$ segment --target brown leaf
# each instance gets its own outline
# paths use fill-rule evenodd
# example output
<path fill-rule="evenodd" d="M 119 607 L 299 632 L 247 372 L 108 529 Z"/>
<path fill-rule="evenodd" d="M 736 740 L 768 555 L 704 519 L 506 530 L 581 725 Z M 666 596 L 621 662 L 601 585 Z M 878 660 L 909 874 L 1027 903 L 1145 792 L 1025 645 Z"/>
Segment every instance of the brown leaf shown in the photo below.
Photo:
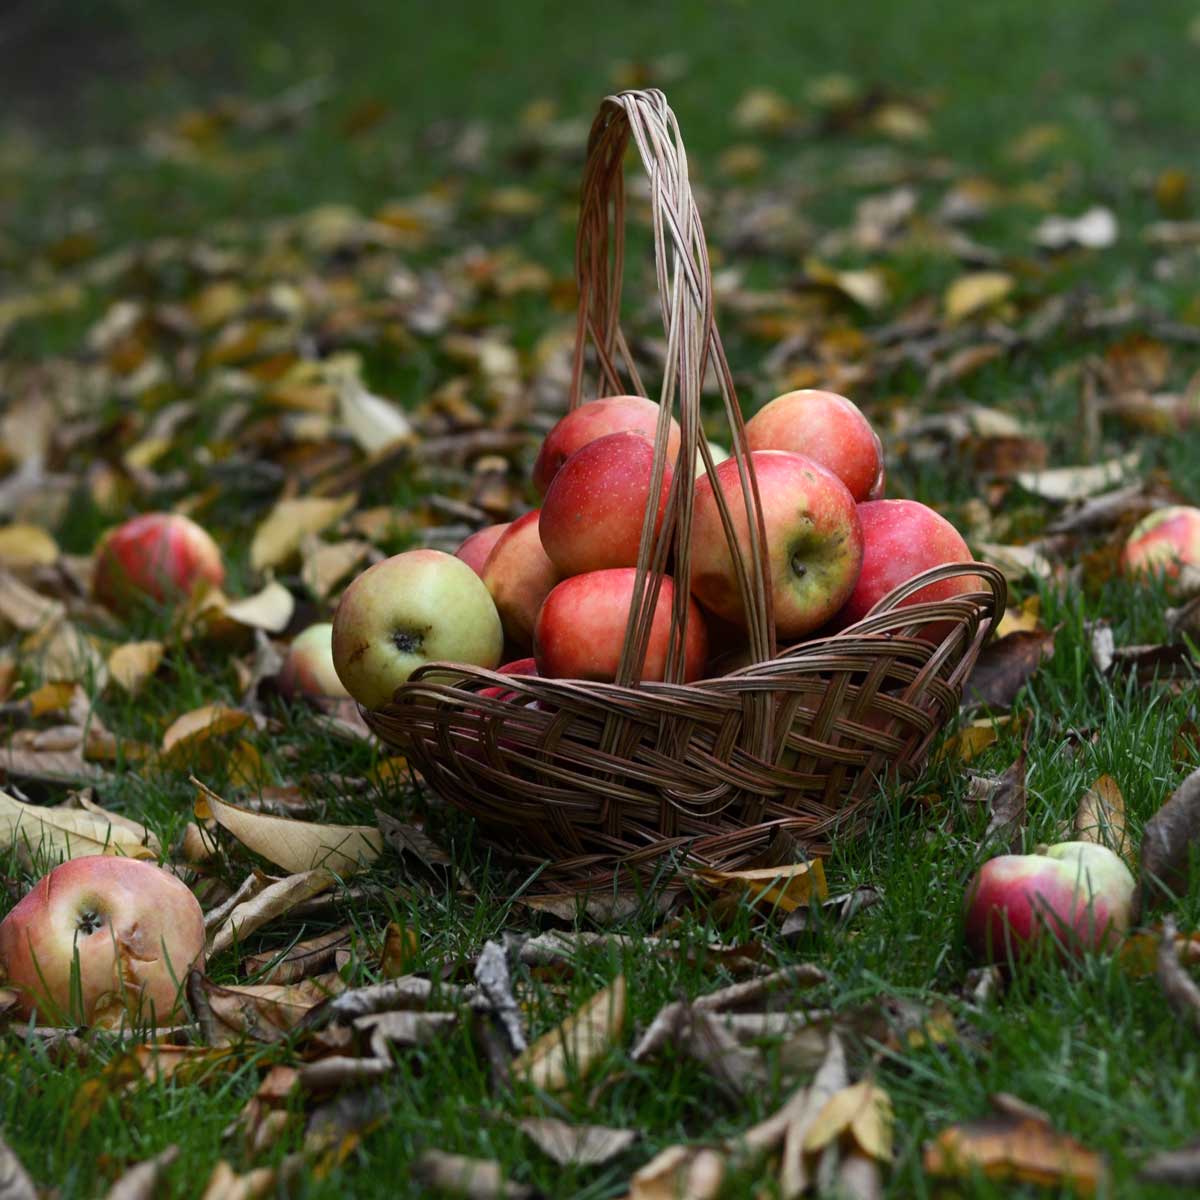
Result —
<path fill-rule="evenodd" d="M 351 511 L 356 503 L 356 496 L 348 495 L 340 497 L 306 497 L 281 500 L 255 532 L 250 549 L 250 560 L 252 568 L 258 571 L 282 567 L 297 555 L 306 535 L 320 533 Z"/>
<path fill-rule="evenodd" d="M 0 1137 L 0 1196 L 5 1200 L 38 1200 L 38 1193 L 31 1179 L 16 1154 L 2 1137 Z"/>
<path fill-rule="evenodd" d="M 1011 852 L 1019 852 L 1026 816 L 1027 801 L 1026 782 L 1026 757 L 1023 749 L 1016 761 L 995 781 L 988 781 L 986 796 L 989 812 L 989 818 L 983 841 L 983 846 L 990 846 L 998 842 Z"/>
<path fill-rule="evenodd" d="M 243 960 L 246 972 L 258 978 L 258 982 L 268 984 L 289 984 L 328 970 L 334 962 L 337 952 L 351 944 L 352 929 L 345 927 L 294 944 L 282 954 L 275 952 L 249 956 Z"/>
<path fill-rule="evenodd" d="M 715 1200 L 721 1193 L 725 1177 L 725 1159 L 716 1151 L 706 1147 L 675 1145 L 661 1152 L 633 1175 L 627 1200 Z"/>
<path fill-rule="evenodd" d="M 1066 1135 L 1058 1133 L 1040 1119 L 1002 1113 L 974 1122 L 949 1126 L 924 1146 L 924 1168 L 930 1175 L 968 1179 L 975 1169 L 992 1179 L 1056 1187 L 1069 1186 L 1081 1194 L 1092 1195 L 1107 1177 L 1107 1168 L 1103 1157 Z"/>
<path fill-rule="evenodd" d="M 1106 846 L 1128 861 L 1132 859 L 1133 849 L 1127 833 L 1124 798 L 1117 781 L 1105 773 L 1098 777 L 1081 799 L 1074 820 L 1074 840 L 1094 842 Z"/>
<path fill-rule="evenodd" d="M 788 914 L 809 903 L 812 898 L 825 899 L 828 894 L 822 860 L 815 859 L 785 866 L 726 871 L 702 868 L 694 872 L 697 878 L 723 891 L 746 896 L 748 904 L 776 908 Z"/>
<path fill-rule="evenodd" d="M 21 632 L 31 633 L 57 622 L 65 616 L 65 609 L 61 602 L 44 597 L 24 584 L 7 569 L 0 568 L 0 621 Z"/>
<path fill-rule="evenodd" d="M 213 1019 L 204 1032 L 209 1045 L 225 1045 L 246 1039 L 267 1043 L 281 1041 L 314 1007 L 345 988 L 339 975 L 332 973 L 290 984 L 269 984 L 218 986 L 202 974 L 189 980 L 189 999 L 194 999 L 197 989 L 203 992 L 203 1010 Z"/>
<path fill-rule="evenodd" d="M 333 873 L 323 867 L 289 876 L 270 885 L 257 895 L 235 907 L 212 937 L 209 952 L 214 955 L 226 949 L 234 943 L 289 911 L 302 902 L 329 889 L 336 882 Z"/>
<path fill-rule="evenodd" d="M 1177 946 L 1177 933 L 1174 917 L 1168 916 L 1164 922 L 1163 934 L 1159 942 L 1156 973 L 1160 985 L 1168 1001 L 1177 1014 L 1200 1031 L 1200 988 L 1181 963 Z"/>
<path fill-rule="evenodd" d="M 355 872 L 376 859 L 382 850 L 382 837 L 377 829 L 367 826 L 344 826 L 313 823 L 256 812 L 229 804 L 193 777 L 192 781 L 199 791 L 196 815 L 202 819 L 211 816 L 223 828 L 249 849 L 290 873 L 305 871 L 320 866 L 343 877 Z"/>
<path fill-rule="evenodd" d="M 370 543 L 362 540 L 348 540 L 332 543 L 321 542 L 312 536 L 302 545 L 303 561 L 300 578 L 316 599 L 325 600 L 345 578 L 357 569 L 371 554 L 373 549 Z"/>
<path fill-rule="evenodd" d="M 1053 654 L 1055 639 L 1054 631 L 1036 630 L 1024 631 L 1020 630 L 997 639 L 984 647 L 970 676 L 964 693 L 964 702 L 995 709 L 1006 709 L 1010 707 L 1018 692 L 1032 677 L 1042 662 Z"/>
<path fill-rule="evenodd" d="M 413 1177 L 432 1193 L 459 1197 L 463 1200 L 520 1200 L 532 1196 L 532 1189 L 507 1181 L 497 1161 L 471 1158 L 438 1150 L 427 1150 L 412 1163 L 411 1170 Z"/>
<path fill-rule="evenodd" d="M 211 739 L 254 724 L 254 718 L 249 712 L 220 704 L 211 704 L 188 712 L 178 717 L 168 728 L 164 734 L 162 745 L 163 757 L 172 764 L 184 763 L 202 746 Z"/>
<path fill-rule="evenodd" d="M 105 1200 L 154 1200 L 164 1192 L 166 1172 L 179 1156 L 179 1146 L 172 1144 L 152 1158 L 127 1169 L 106 1193 Z M 5 1194 L 0 1184 L 0 1195 Z"/>
<path fill-rule="evenodd" d="M 601 990 L 558 1026 L 541 1037 L 513 1061 L 512 1070 L 513 1079 L 522 1079 L 534 1086 L 549 1091 L 564 1090 L 575 1079 L 582 1080 L 599 1059 L 617 1042 L 623 1032 L 626 1015 L 626 986 L 624 976 L 619 974 L 608 988 Z"/>
<path fill-rule="evenodd" d="M 525 1051 L 528 1045 L 525 1033 L 523 1015 L 513 995 L 511 978 L 505 949 L 499 941 L 489 940 L 485 944 L 478 958 L 475 969 L 475 980 L 507 1038 L 512 1053 L 519 1054 Z"/>
<path fill-rule="evenodd" d="M 239 1175 L 226 1160 L 217 1160 L 200 1200 L 263 1200 L 276 1192 L 277 1170 L 272 1167 L 256 1168 L 243 1175 Z"/>
<path fill-rule="evenodd" d="M 1117 486 L 1128 476 L 1137 470 L 1141 458 L 1140 451 L 1134 450 L 1118 458 L 1087 466 L 1053 468 L 1041 471 L 1019 473 L 1015 478 L 1026 491 L 1051 501 L 1081 500 Z"/>
<path fill-rule="evenodd" d="M 136 695 L 150 678 L 156 673 L 164 657 L 165 649 L 164 644 L 155 640 L 122 644 L 112 651 L 107 660 L 109 675 L 118 685 L 131 695 Z"/>
<path fill-rule="evenodd" d="M 1143 1164 L 1138 1173 L 1138 1178 L 1147 1182 L 1195 1189 L 1200 1187 L 1200 1142 L 1194 1142 L 1188 1146 L 1174 1151 L 1164 1151 L 1151 1155 Z"/>
<path fill-rule="evenodd" d="M 147 830 L 126 818 L 116 823 L 100 810 L 82 810 L 44 807 L 26 804 L 0 790 L 0 844 L 15 845 L 35 858 L 44 855 L 54 860 L 105 854 L 156 860 L 162 848 Z"/>
<path fill-rule="evenodd" d="M 561 1165 L 601 1165 L 622 1154 L 637 1140 L 638 1133 L 632 1130 L 586 1125 L 579 1126 L 553 1118 L 528 1118 L 520 1121 L 520 1127 L 546 1155 Z"/>
<path fill-rule="evenodd" d="M 1191 773 L 1144 827 L 1141 848 L 1141 875 L 1137 906 L 1139 912 L 1143 911 L 1152 899 L 1163 891 L 1176 895 L 1186 894 L 1188 886 L 1189 862 L 1192 848 L 1200 838 L 1200 769 Z"/>

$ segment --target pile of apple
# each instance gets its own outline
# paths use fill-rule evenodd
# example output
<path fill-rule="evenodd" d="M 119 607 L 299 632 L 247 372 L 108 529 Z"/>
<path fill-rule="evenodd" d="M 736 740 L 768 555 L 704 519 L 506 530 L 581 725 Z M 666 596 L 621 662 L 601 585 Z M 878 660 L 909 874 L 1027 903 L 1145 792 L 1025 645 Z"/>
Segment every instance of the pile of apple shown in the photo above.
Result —
<path fill-rule="evenodd" d="M 544 677 L 612 682 L 616 674 L 634 591 L 638 550 L 645 517 L 662 521 L 680 445 L 679 426 L 670 421 L 666 463 L 656 487 L 653 464 L 659 405 L 646 398 L 622 395 L 587 402 L 561 419 L 547 435 L 532 470 L 542 506 L 512 522 L 472 533 L 453 556 L 432 550 L 413 550 L 375 564 L 349 585 L 333 619 L 332 654 L 337 675 L 351 695 L 367 708 L 379 707 L 423 663 L 438 659 Z M 768 572 L 778 638 L 783 645 L 852 625 L 894 588 L 933 566 L 972 559 L 963 538 L 944 517 L 916 501 L 881 499 L 885 475 L 881 442 L 860 410 L 844 396 L 805 389 L 784 394 L 764 406 L 745 426 L 764 516 Z M 701 472 L 694 483 L 690 583 L 683 674 L 688 681 L 723 673 L 745 645 L 746 616 L 714 489 L 722 490 L 741 546 L 748 544 L 748 522 L 737 463 L 722 453 L 713 477 Z M 662 582 L 640 679 L 663 680 L 666 669 L 675 582 L 667 576 Z M 922 588 L 908 603 L 948 598 L 977 587 L 976 579 L 962 576 Z"/>

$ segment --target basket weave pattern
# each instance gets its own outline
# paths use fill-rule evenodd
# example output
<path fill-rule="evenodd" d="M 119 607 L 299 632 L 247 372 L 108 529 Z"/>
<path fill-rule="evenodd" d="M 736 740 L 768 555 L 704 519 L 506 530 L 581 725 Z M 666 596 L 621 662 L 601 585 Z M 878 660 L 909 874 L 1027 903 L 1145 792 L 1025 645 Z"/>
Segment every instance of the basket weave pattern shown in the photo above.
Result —
<path fill-rule="evenodd" d="M 921 768 L 932 740 L 958 710 L 962 688 L 1006 596 L 1003 576 L 982 563 L 938 568 L 892 592 L 867 618 L 841 633 L 780 652 L 776 644 L 762 517 L 738 400 L 713 318 L 711 272 L 678 127 L 662 93 L 651 89 L 608 97 L 593 124 L 583 182 L 576 265 L 580 296 L 571 409 L 583 401 L 585 366 L 597 372 L 592 394 L 646 393 L 619 324 L 624 257 L 624 155 L 632 138 L 649 177 L 657 285 L 668 345 L 651 496 L 664 476 L 669 416 L 677 415 L 683 436 L 661 529 L 655 532 L 650 505 L 643 526 L 635 594 L 616 683 L 506 676 L 478 668 L 436 664 L 418 670 L 387 705 L 363 714 L 378 735 L 406 755 L 433 791 L 477 818 L 484 838 L 520 863 L 551 863 L 543 878 L 568 887 L 601 887 L 632 870 L 645 879 L 670 862 L 727 869 L 753 861 L 781 830 L 812 850 L 863 828 L 879 776 L 913 777 Z M 714 468 L 700 420 L 700 384 L 710 369 L 719 383 L 749 519 L 748 544 L 737 545 L 728 506 L 716 490 L 738 574 L 748 625 L 750 665 L 718 679 L 682 683 L 690 556 L 692 480 L 698 461 Z M 668 563 L 677 582 L 665 683 L 638 683 L 662 575 Z M 974 576 L 979 590 L 951 599 L 898 606 L 924 585 L 955 575 Z"/>

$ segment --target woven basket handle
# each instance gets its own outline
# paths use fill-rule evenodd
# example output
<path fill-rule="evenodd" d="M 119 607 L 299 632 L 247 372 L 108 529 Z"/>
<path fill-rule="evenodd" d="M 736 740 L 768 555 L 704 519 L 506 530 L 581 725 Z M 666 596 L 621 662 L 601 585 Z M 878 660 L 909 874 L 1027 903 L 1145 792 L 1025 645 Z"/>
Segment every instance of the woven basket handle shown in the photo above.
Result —
<path fill-rule="evenodd" d="M 775 635 L 761 507 L 734 385 L 714 320 L 712 275 L 703 230 L 689 182 L 686 154 L 675 117 L 660 90 L 626 91 L 605 99 L 591 129 L 583 180 L 576 255 L 579 306 L 569 408 L 582 403 L 588 346 L 594 352 L 597 397 L 631 391 L 647 395 L 619 323 L 625 251 L 624 155 L 631 136 L 649 178 L 657 289 L 667 344 L 650 495 L 659 495 L 664 475 L 670 419 L 676 414 L 683 435 L 660 531 L 655 532 L 656 505 L 648 504 L 641 531 L 635 592 L 616 682 L 627 685 L 639 679 L 663 575 L 669 564 L 675 585 L 666 680 L 679 683 L 683 678 L 688 599 L 690 590 L 693 485 L 698 455 L 711 477 L 715 467 L 701 423 L 700 388 L 710 365 L 718 380 L 731 435 L 731 453 L 738 463 L 749 526 L 748 544 L 740 544 L 722 491 L 714 491 L 731 550 L 746 613 L 751 653 L 756 662 L 775 657 Z"/>

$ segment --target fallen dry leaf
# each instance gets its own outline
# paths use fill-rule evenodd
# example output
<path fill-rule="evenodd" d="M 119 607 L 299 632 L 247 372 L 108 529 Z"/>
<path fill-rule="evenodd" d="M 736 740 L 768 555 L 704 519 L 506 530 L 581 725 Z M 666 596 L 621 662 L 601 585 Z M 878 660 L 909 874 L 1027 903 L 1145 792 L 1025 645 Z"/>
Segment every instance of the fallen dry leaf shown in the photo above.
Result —
<path fill-rule="evenodd" d="M 209 949 L 210 954 L 218 954 L 249 934 L 279 917 L 306 900 L 327 890 L 335 884 L 335 877 L 328 869 L 319 868 L 291 875 L 268 886 L 256 895 L 235 907 L 212 936 Z"/>
<path fill-rule="evenodd" d="M 485 944 L 478 958 L 474 972 L 476 982 L 506 1036 L 512 1054 L 520 1054 L 528 1048 L 524 1027 L 524 1018 L 513 994 L 507 955 L 502 942 L 489 940 Z"/>
<path fill-rule="evenodd" d="M 114 1183 L 105 1196 L 104 1200 L 154 1200 L 161 1195 L 165 1184 L 165 1173 L 179 1157 L 179 1147 L 173 1143 L 152 1158 L 128 1168 Z M 0 1195 L 7 1195 L 0 1182 Z"/>
<path fill-rule="evenodd" d="M 295 611 L 295 600 L 286 587 L 276 581 L 271 581 L 257 593 L 249 597 L 226 605 L 223 613 L 224 617 L 248 628 L 259 629 L 272 634 L 282 633 L 288 626 Z"/>
<path fill-rule="evenodd" d="M 1094 842 L 1106 846 L 1128 861 L 1132 856 L 1132 845 L 1127 833 L 1124 797 L 1118 784 L 1110 775 L 1104 774 L 1097 778 L 1082 797 L 1074 818 L 1074 840 Z"/>
<path fill-rule="evenodd" d="M 498 1163 L 492 1160 L 482 1160 L 435 1150 L 426 1150 L 411 1165 L 412 1176 L 432 1193 L 459 1197 L 463 1200 L 521 1200 L 532 1195 L 532 1189 L 508 1181 Z"/>
<path fill-rule="evenodd" d="M 20 1160 L 5 1140 L 0 1136 L 0 1195 L 5 1200 L 38 1200 L 38 1192 Z"/>
<path fill-rule="evenodd" d="M 62 619 L 65 614 L 65 608 L 61 602 L 44 597 L 23 583 L 9 570 L 0 568 L 0 622 L 8 625 L 19 632 L 32 633 Z"/>
<path fill-rule="evenodd" d="M 623 1032 L 626 1014 L 626 986 L 624 976 L 620 974 L 608 988 L 601 990 L 554 1029 L 542 1036 L 512 1062 L 512 1076 L 547 1091 L 564 1090 L 574 1079 L 582 1080 L 603 1054 L 617 1042 Z"/>
<path fill-rule="evenodd" d="M 322 542 L 311 536 L 302 546 L 303 562 L 301 570 L 301 580 L 317 600 L 326 600 L 338 585 L 361 565 L 372 554 L 372 545 L 368 542 L 354 539 L 331 543 Z"/>
<path fill-rule="evenodd" d="M 152 640 L 122 644 L 112 651 L 107 660 L 110 678 L 131 695 L 136 695 L 159 668 L 165 653 L 165 647 L 162 642 Z"/>
<path fill-rule="evenodd" d="M 99 854 L 118 855 L 141 859 L 156 859 L 162 849 L 149 831 L 126 818 L 115 821 L 98 809 L 86 810 L 42 807 L 24 803 L 0 790 L 0 843 L 16 845 L 37 862 L 43 854 L 52 860 L 75 858 Z"/>
<path fill-rule="evenodd" d="M 665 1149 L 634 1174 L 630 1182 L 630 1191 L 625 1200 L 715 1200 L 721 1193 L 725 1178 L 725 1159 L 715 1150 L 704 1147 L 677 1145 Z"/>
<path fill-rule="evenodd" d="M 369 826 L 344 826 L 313 823 L 256 812 L 227 803 L 193 776 L 192 781 L 198 790 L 195 815 L 202 820 L 210 816 L 223 828 L 250 850 L 292 874 L 320 867 L 344 877 L 357 871 L 375 860 L 382 851 L 383 839 L 378 830 Z"/>
<path fill-rule="evenodd" d="M 1014 631 L 989 643 L 981 651 L 964 691 L 964 703 L 1002 710 L 1009 708 L 1020 690 L 1035 674 L 1042 662 L 1054 654 L 1055 632 L 1035 629 Z"/>
<path fill-rule="evenodd" d="M 1065 467 L 1018 473 L 1015 478 L 1025 490 L 1044 499 L 1061 502 L 1084 499 L 1115 487 L 1139 467 L 1141 455 L 1137 449 L 1117 458 L 1087 466 Z"/>
<path fill-rule="evenodd" d="M 356 502 L 356 496 L 347 495 L 340 497 L 308 497 L 284 499 L 279 502 L 255 532 L 250 549 L 250 565 L 257 571 L 284 566 L 297 555 L 306 535 L 321 533 L 352 510 Z"/>
<path fill-rule="evenodd" d="M 1016 280 L 1011 274 L 998 271 L 980 271 L 967 274 L 954 281 L 946 290 L 943 302 L 946 319 L 952 324 L 984 309 L 992 307 L 1008 297 L 1016 286 Z"/>
<path fill-rule="evenodd" d="M 1076 218 L 1054 215 L 1046 217 L 1034 231 L 1034 240 L 1038 245 L 1051 250 L 1062 250 L 1072 246 L 1094 249 L 1103 249 L 1111 246 L 1115 243 L 1118 233 L 1117 219 L 1110 209 L 1095 205 Z"/>
<path fill-rule="evenodd" d="M 1165 890 L 1168 894 L 1181 895 L 1187 892 L 1190 860 L 1193 848 L 1200 843 L 1200 768 L 1190 774 L 1145 826 L 1142 836 L 1140 882 L 1137 904 L 1138 911 L 1143 912 L 1152 898 L 1159 896 Z"/>
<path fill-rule="evenodd" d="M 1170 1005 L 1177 1014 L 1200 1031 L 1200 987 L 1189 974 L 1180 960 L 1177 942 L 1177 930 L 1173 916 L 1168 916 L 1164 922 L 1163 933 L 1158 945 L 1156 972 L 1159 983 Z"/>
<path fill-rule="evenodd" d="M 861 1152 L 881 1161 L 890 1161 L 892 1153 L 892 1130 L 894 1121 L 890 1095 L 882 1088 L 868 1080 L 841 1089 L 831 1096 L 809 1126 L 804 1138 L 803 1147 L 806 1153 L 815 1153 L 845 1135 L 849 1136 Z"/>
<path fill-rule="evenodd" d="M 405 413 L 392 402 L 369 392 L 355 375 L 344 372 L 339 374 L 337 385 L 341 423 L 361 448 L 369 454 L 379 453 L 396 444 L 413 440 L 413 427 Z"/>
<path fill-rule="evenodd" d="M 1002 846 L 1006 852 L 1019 852 L 1022 842 L 1027 808 L 1026 757 L 1024 750 L 999 778 L 976 777 L 972 785 L 970 799 L 986 803 L 989 816 L 982 843 L 983 847 Z"/>
<path fill-rule="evenodd" d="M 55 540 L 47 531 L 36 525 L 20 524 L 11 524 L 0 529 L 0 566 L 18 569 L 39 566 L 49 566 L 56 562 L 59 556 L 59 549 Z"/>
<path fill-rule="evenodd" d="M 561 1165 L 600 1165 L 624 1153 L 637 1139 L 638 1133 L 633 1130 L 586 1125 L 575 1125 L 553 1118 L 528 1118 L 520 1121 L 520 1127 L 546 1155 Z"/>
<path fill-rule="evenodd" d="M 328 970 L 333 964 L 338 952 L 351 944 L 352 931 L 348 926 L 296 943 L 285 950 L 248 956 L 244 961 L 245 970 L 250 975 L 258 977 L 256 982 L 268 984 L 283 984 L 292 983 Z"/>
<path fill-rule="evenodd" d="M 788 914 L 815 898 L 823 900 L 828 894 L 822 860 L 815 859 L 786 866 L 727 871 L 703 868 L 694 872 L 697 878 L 723 891 L 729 891 L 746 896 L 748 904 L 777 908 Z"/>
<path fill-rule="evenodd" d="M 188 712 L 175 719 L 163 735 L 162 750 L 165 758 L 172 763 L 186 762 L 189 756 L 209 740 L 254 724 L 254 717 L 246 711 L 219 704 L 211 704 Z"/>
<path fill-rule="evenodd" d="M 1195 1189 L 1200 1187 L 1200 1142 L 1194 1142 L 1189 1146 L 1173 1151 L 1161 1151 L 1150 1156 L 1143 1164 L 1138 1173 L 1138 1178 L 1147 1182 Z"/>
<path fill-rule="evenodd" d="M 221 1046 L 247 1039 L 265 1043 L 281 1041 L 317 1005 L 344 989 L 344 983 L 336 973 L 288 984 L 251 984 L 232 986 L 218 986 L 198 971 L 188 979 L 188 998 L 209 1046 Z"/>
<path fill-rule="evenodd" d="M 1001 728 L 1008 723 L 1009 718 L 1005 717 L 976 719 L 966 724 L 942 744 L 935 756 L 935 762 L 946 760 L 968 763 L 996 743 Z"/>

